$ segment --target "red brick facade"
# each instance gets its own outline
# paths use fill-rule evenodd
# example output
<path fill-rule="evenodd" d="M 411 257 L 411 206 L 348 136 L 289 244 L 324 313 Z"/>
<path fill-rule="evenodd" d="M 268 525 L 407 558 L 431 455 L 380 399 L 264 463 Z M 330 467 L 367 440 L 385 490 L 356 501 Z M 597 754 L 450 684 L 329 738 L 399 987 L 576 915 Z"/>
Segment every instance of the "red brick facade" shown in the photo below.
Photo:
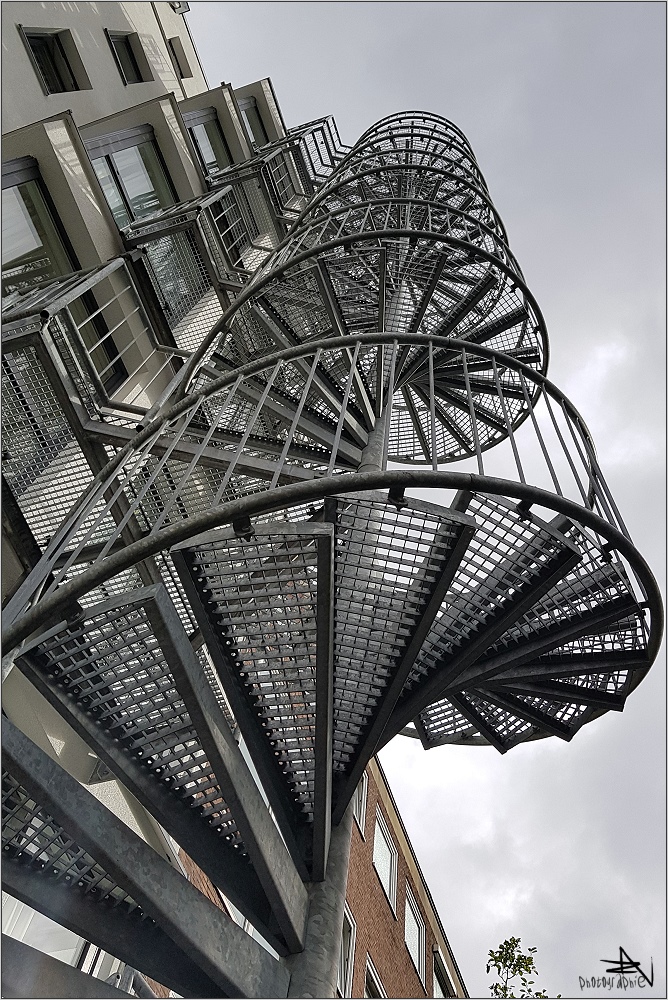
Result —
<path fill-rule="evenodd" d="M 368 782 L 364 832 L 353 819 L 350 866 L 347 889 L 347 903 L 356 925 L 356 934 L 351 996 L 364 997 L 367 955 L 371 960 L 387 996 L 393 998 L 420 998 L 433 996 L 434 948 L 438 949 L 447 966 L 459 996 L 467 996 L 435 911 L 382 772 L 374 761 L 367 770 Z M 381 812 L 397 851 L 396 910 L 393 910 L 373 864 L 373 850 L 377 808 Z M 407 884 L 409 885 L 425 926 L 424 983 L 422 982 L 406 944 L 404 924 Z"/>

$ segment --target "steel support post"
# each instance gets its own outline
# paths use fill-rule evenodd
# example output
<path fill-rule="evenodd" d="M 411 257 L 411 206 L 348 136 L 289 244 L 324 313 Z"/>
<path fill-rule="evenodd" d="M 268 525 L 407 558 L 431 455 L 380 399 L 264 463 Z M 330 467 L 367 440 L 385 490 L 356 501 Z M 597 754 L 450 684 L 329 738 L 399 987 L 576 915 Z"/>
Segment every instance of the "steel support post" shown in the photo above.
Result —
<path fill-rule="evenodd" d="M 304 952 L 284 960 L 292 975 L 286 995 L 290 998 L 332 998 L 336 996 L 338 966 L 349 864 L 352 826 L 352 807 L 349 806 L 340 824 L 332 828 L 325 881 L 311 883 L 309 890 L 310 903 Z"/>

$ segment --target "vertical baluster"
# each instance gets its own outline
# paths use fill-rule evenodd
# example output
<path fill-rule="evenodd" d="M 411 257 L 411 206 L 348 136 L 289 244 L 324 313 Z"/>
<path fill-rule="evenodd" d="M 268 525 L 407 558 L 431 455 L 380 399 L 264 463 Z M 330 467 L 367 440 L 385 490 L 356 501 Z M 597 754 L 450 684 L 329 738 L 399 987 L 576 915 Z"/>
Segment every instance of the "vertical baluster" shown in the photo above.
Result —
<path fill-rule="evenodd" d="M 347 380 L 340 412 L 334 439 L 330 461 L 328 466 L 327 475 L 332 475 L 335 463 L 344 422 L 347 412 L 348 401 L 356 368 L 360 345 L 358 340 L 355 347 Z"/>
<path fill-rule="evenodd" d="M 530 414 L 536 435 L 553 482 L 556 491 L 559 496 L 564 496 L 561 488 L 537 421 L 533 404 L 530 398 L 526 385 L 524 374 L 520 371 L 520 378 L 523 392 Z"/>
<path fill-rule="evenodd" d="M 477 420 L 472 397 L 466 355 L 466 349 L 462 349 L 462 364 L 471 421 L 472 433 L 477 461 L 479 474 L 484 476 L 484 471 L 482 455 L 477 426 Z"/>
<path fill-rule="evenodd" d="M 389 447 L 389 439 L 390 435 L 394 390 L 395 372 L 396 362 L 398 351 L 398 342 L 395 338 L 392 345 L 392 352 L 388 380 L 387 406 L 388 411 L 385 423 L 385 429 L 382 460 L 382 468 L 386 470 Z"/>
<path fill-rule="evenodd" d="M 159 529 L 185 486 L 195 466 L 203 453 L 218 425 L 219 420 L 223 412 L 230 404 L 234 398 L 243 377 L 239 375 L 210 420 L 210 426 L 205 436 L 198 447 L 197 452 L 189 464 L 184 474 L 172 494 L 171 498 L 153 527 L 154 531 Z"/>
<path fill-rule="evenodd" d="M 492 363 L 495 384 L 504 416 L 504 418 L 508 431 L 510 441 L 517 468 L 521 483 L 526 484 L 526 480 L 524 474 L 516 443 L 511 419 L 508 411 L 500 382 L 495 358 L 493 356 Z"/>
<path fill-rule="evenodd" d="M 551 406 L 547 392 L 544 389 L 544 397 L 554 428 L 570 467 L 585 506 L 587 505 L 587 495 L 570 453 L 566 445 Z"/>
<path fill-rule="evenodd" d="M 429 340 L 428 354 L 429 364 L 429 395 L 430 417 L 430 433 L 431 449 L 432 467 L 435 472 L 438 468 L 438 462 L 436 434 L 435 399 L 434 369 L 433 356 L 433 342 Z"/>
<path fill-rule="evenodd" d="M 278 361 L 274 366 L 259 400 L 251 417 L 248 422 L 239 444 L 232 459 L 214 499 L 212 507 L 216 506 L 220 503 L 235 468 L 237 462 L 241 455 L 249 437 L 261 412 L 272 385 L 283 364 L 283 361 Z"/>
<path fill-rule="evenodd" d="M 289 451 L 295 433 L 297 429 L 313 378 L 318 365 L 322 349 L 318 348 L 316 352 L 294 416 L 275 471 L 270 484 L 270 489 L 274 488 L 277 484 Z"/>

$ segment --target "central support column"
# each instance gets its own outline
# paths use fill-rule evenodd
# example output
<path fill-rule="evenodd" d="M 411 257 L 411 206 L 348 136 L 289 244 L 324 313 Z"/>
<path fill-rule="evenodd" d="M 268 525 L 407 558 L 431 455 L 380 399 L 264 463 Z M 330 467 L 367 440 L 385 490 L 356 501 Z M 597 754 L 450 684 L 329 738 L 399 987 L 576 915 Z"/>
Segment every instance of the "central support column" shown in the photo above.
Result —
<path fill-rule="evenodd" d="M 287 996 L 291 998 L 332 998 L 336 996 L 337 979 L 350 853 L 352 825 L 352 803 L 347 809 L 340 824 L 332 829 L 326 875 L 324 882 L 311 883 L 308 890 L 310 901 L 304 951 L 285 960 L 291 975 Z"/>
<path fill-rule="evenodd" d="M 366 445 L 363 450 L 357 472 L 362 473 L 384 471 L 386 466 L 386 443 L 389 430 L 388 421 L 391 410 L 391 399 L 385 406 L 376 421 L 369 435 Z"/>

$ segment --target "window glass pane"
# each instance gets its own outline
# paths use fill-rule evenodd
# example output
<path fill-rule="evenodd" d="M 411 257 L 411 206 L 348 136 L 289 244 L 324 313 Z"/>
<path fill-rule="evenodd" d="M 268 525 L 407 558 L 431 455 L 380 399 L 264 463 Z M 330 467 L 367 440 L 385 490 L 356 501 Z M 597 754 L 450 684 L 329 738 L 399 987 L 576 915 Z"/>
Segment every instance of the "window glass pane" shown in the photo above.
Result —
<path fill-rule="evenodd" d="M 49 211 L 37 181 L 29 181 L 23 184 L 2 190 L 2 239 L 3 295 L 18 288 L 25 288 L 36 283 L 73 270 L 72 262 Z"/>
<path fill-rule="evenodd" d="M 191 132 L 205 169 L 211 172 L 229 166 L 232 162 L 227 146 L 216 122 L 212 121 L 192 127 Z"/>
<path fill-rule="evenodd" d="M 353 955 L 353 926 L 346 912 L 344 918 L 342 932 L 341 946 L 337 978 L 337 989 L 341 997 L 346 997 L 350 995 L 349 984 Z"/>
<path fill-rule="evenodd" d="M 92 163 L 103 190 L 105 196 L 117 224 L 121 228 L 130 224 L 132 220 L 127 212 L 119 189 L 108 164 L 106 157 L 93 159 Z"/>
<path fill-rule="evenodd" d="M 394 852 L 387 839 L 387 836 L 377 818 L 375 830 L 373 852 L 373 863 L 375 867 L 389 900 L 394 906 L 395 892 L 394 882 L 395 876 Z"/>
<path fill-rule="evenodd" d="M 241 109 L 244 116 L 252 137 L 258 146 L 264 146 L 269 140 L 257 107 L 253 104 Z"/>
<path fill-rule="evenodd" d="M 363 834 L 364 831 L 366 806 L 367 782 L 367 777 L 365 772 L 361 778 L 353 797 L 353 814 Z"/>
<path fill-rule="evenodd" d="M 28 35 L 27 39 L 34 57 L 44 78 L 49 93 L 55 93 L 79 90 L 67 59 L 61 42 L 56 34 L 39 34 L 37 35 Z"/>
<path fill-rule="evenodd" d="M 123 186 L 134 219 L 140 219 L 175 203 L 169 184 L 152 143 L 147 142 L 111 154 L 111 158 Z"/>
<path fill-rule="evenodd" d="M 437 955 L 434 959 L 433 994 L 434 998 L 448 998 L 454 996 L 447 974 L 443 966 L 441 958 Z"/>
<path fill-rule="evenodd" d="M 421 928 L 408 896 L 406 900 L 405 917 L 405 941 L 410 954 L 417 969 L 420 970 L 421 966 Z"/>
<path fill-rule="evenodd" d="M 111 41 L 122 69 L 125 80 L 129 84 L 142 82 L 142 78 L 128 37 L 119 36 L 113 37 L 112 35 Z"/>
<path fill-rule="evenodd" d="M 370 969 L 367 968 L 364 991 L 364 998 L 381 998 L 382 994 Z"/>

